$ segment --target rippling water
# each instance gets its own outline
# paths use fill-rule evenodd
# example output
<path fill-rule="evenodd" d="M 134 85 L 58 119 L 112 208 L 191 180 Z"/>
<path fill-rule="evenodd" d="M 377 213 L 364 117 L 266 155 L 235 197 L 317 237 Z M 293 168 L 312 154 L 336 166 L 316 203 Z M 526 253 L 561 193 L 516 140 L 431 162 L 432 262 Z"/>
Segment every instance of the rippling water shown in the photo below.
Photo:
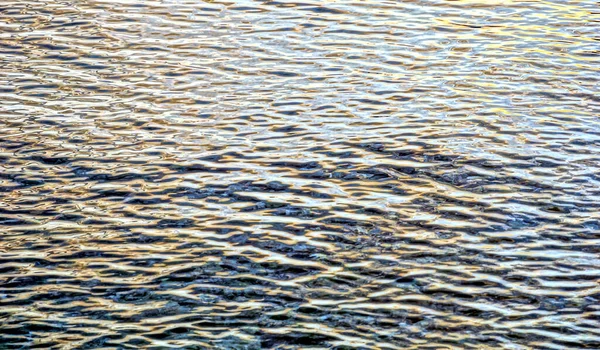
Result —
<path fill-rule="evenodd" d="M 288 1 L 117 0 L 67 0 L 63 1 L 3 1 L 0 14 L 0 348 L 107 349 L 155 348 L 276 349 L 332 348 L 339 349 L 537 349 L 600 348 L 600 4 L 596 1 Z"/>

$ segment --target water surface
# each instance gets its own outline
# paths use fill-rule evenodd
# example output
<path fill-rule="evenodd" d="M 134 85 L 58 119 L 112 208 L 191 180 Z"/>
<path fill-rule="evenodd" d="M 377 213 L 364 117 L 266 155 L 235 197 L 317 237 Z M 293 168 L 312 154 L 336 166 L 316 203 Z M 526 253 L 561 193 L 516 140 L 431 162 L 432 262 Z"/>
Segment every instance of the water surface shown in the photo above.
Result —
<path fill-rule="evenodd" d="M 106 0 L 27 1 L 3 1 L 0 9 L 0 343 L 7 348 L 74 349 L 261 349 L 539 349 L 600 348 L 600 8 L 596 1 L 294 1 Z"/>

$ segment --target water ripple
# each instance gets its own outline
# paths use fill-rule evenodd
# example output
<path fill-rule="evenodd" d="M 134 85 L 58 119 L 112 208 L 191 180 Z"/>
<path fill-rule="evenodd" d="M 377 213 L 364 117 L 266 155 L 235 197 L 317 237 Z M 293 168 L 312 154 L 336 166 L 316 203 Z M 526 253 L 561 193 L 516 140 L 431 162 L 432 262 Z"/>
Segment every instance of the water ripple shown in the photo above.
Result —
<path fill-rule="evenodd" d="M 599 11 L 592 1 L 367 1 L 201 1 L 193 0 L 45 2 L 29 0 L 6 2 L 0 10 L 0 262 L 0 347 L 69 349 L 138 348 L 294 349 L 299 348 L 369 349 L 555 349 L 600 347 L 600 214 L 600 126 Z"/>

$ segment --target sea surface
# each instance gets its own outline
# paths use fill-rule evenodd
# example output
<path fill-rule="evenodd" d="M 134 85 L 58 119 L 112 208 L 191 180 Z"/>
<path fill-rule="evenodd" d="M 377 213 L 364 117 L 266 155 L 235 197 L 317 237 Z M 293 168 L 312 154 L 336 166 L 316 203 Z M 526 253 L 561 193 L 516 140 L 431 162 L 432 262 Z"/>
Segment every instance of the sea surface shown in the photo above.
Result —
<path fill-rule="evenodd" d="M 592 0 L 432 0 L 394 1 L 372 0 L 232 1 L 170 0 L 5 0 L 0 3 L 0 349 L 600 349 L 600 2 Z"/>

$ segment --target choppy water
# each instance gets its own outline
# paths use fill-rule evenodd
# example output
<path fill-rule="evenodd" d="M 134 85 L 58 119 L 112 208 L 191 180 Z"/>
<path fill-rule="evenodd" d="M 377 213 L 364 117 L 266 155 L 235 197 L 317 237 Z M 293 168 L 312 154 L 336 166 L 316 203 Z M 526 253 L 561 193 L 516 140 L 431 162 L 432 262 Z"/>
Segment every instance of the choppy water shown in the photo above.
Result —
<path fill-rule="evenodd" d="M 0 348 L 105 349 L 155 348 L 276 349 L 330 348 L 341 349 L 537 349 L 600 348 L 600 4 L 596 1 L 217 1 L 68 0 L 62 1 L 3 1 L 0 16 Z"/>

